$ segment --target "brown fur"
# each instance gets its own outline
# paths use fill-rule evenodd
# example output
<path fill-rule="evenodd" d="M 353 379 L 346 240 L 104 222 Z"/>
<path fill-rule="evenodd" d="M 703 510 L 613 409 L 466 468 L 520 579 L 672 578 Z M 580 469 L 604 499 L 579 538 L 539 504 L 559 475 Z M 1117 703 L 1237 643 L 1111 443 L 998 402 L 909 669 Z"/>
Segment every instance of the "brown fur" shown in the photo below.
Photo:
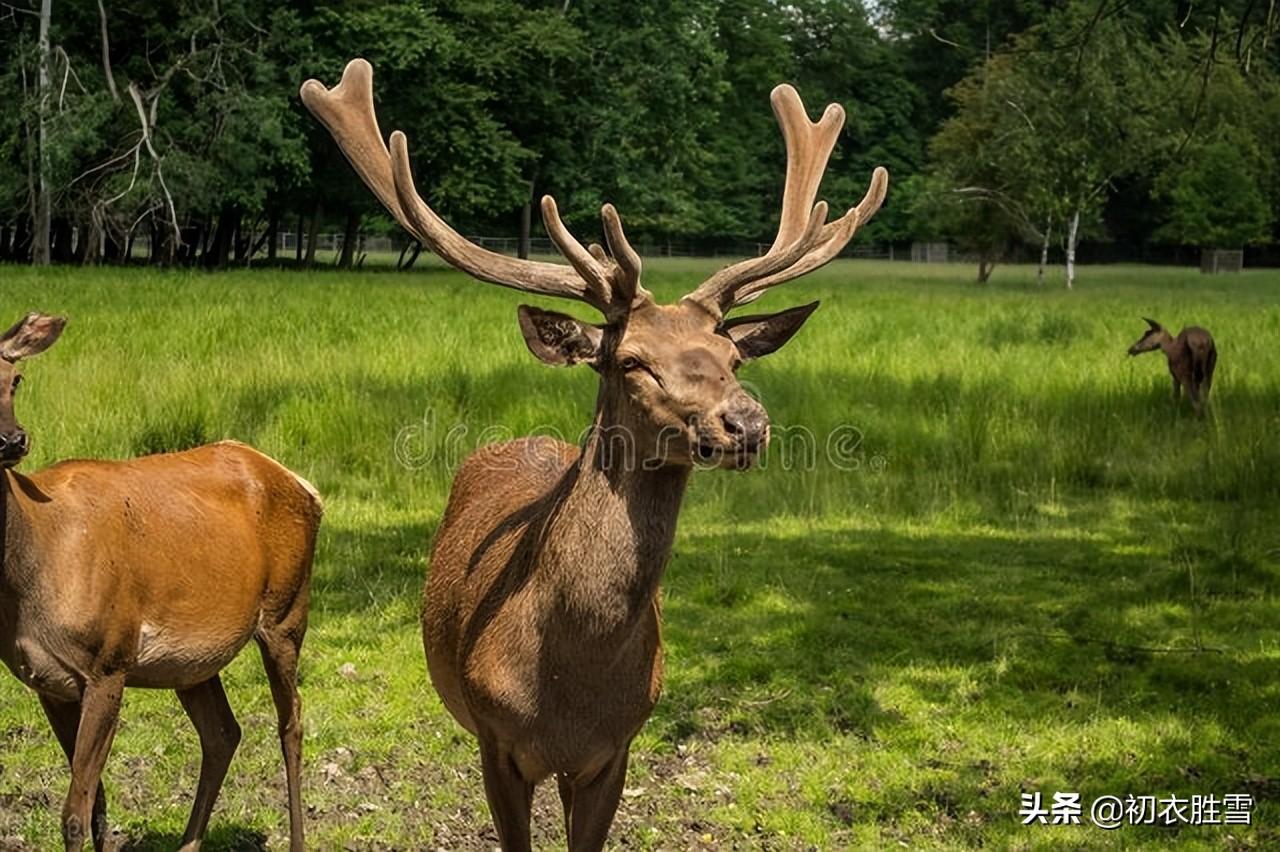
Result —
<path fill-rule="evenodd" d="M 1129 355 L 1137 355 L 1159 348 L 1165 354 L 1172 379 L 1173 396 L 1176 403 L 1179 399 L 1184 388 L 1196 414 L 1202 414 L 1211 390 L 1217 359 L 1216 347 L 1212 336 L 1206 329 L 1196 326 L 1186 327 L 1175 337 L 1153 320 L 1148 319 L 1149 330 L 1129 350 Z"/>
<path fill-rule="evenodd" d="M 10 469 L 1 472 L 0 658 L 15 675 L 36 692 L 72 766 L 72 782 L 62 814 L 66 849 L 80 849 L 91 828 L 96 850 L 104 847 L 107 805 L 99 781 L 117 721 L 124 686 L 175 689 L 201 737 L 203 755 L 199 788 L 183 841 L 185 849 L 197 849 L 240 733 L 221 687 L 219 673 L 252 638 L 260 645 L 277 708 L 289 786 L 292 849 L 303 848 L 300 788 L 300 705 L 296 688 L 297 655 L 306 630 L 310 573 L 321 507 L 313 488 L 275 461 L 245 445 L 228 441 L 191 450 L 124 461 L 64 461 L 27 476 Z M 11 392 L 0 398 L 0 421 L 13 422 Z M 0 359 L 0 387 L 11 388 L 12 363 Z"/>
<path fill-rule="evenodd" d="M 593 428 L 581 449 L 548 438 L 532 438 L 481 448 L 458 471 L 434 548 L 424 597 L 423 636 L 432 680 L 450 712 L 480 740 L 487 792 L 504 849 L 528 848 L 529 806 L 534 785 L 553 774 L 558 777 L 572 849 L 598 849 L 603 844 L 621 793 L 630 741 L 651 713 L 662 685 L 659 585 L 671 548 L 687 477 L 695 462 L 731 468 L 747 468 L 767 439 L 768 417 L 732 375 L 746 350 L 754 355 L 772 351 L 803 322 L 790 312 L 767 324 L 749 320 L 727 331 L 703 308 L 690 302 L 636 309 L 624 327 L 603 326 L 596 345 L 584 350 L 582 340 L 591 336 L 565 327 L 565 316 L 521 309 L 534 352 L 558 363 L 559 351 L 538 336 L 539 324 L 555 326 L 549 338 L 592 363 L 602 376 Z M 730 423 L 751 425 L 735 432 Z"/>

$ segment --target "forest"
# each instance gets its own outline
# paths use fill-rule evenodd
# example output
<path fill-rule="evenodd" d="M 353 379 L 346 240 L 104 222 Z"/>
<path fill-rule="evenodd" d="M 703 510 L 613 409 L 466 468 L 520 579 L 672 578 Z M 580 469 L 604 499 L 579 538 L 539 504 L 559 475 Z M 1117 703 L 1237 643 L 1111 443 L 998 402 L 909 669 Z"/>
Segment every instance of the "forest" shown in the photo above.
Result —
<path fill-rule="evenodd" d="M 116 263 L 126 260 L 220 268 L 258 260 L 312 264 L 318 232 L 343 233 L 337 264 L 359 263 L 357 234 L 400 234 L 296 97 L 303 79 L 336 82 L 346 61 L 362 55 L 375 67 L 382 129 L 403 128 L 410 140 L 419 187 L 440 213 L 468 234 L 516 236 L 522 256 L 539 232 L 535 201 L 554 192 L 567 219 L 589 232 L 603 201 L 615 203 L 637 241 L 698 253 L 769 239 L 785 161 L 767 95 L 780 80 L 795 83 L 814 115 L 827 102 L 840 102 L 850 115 L 822 192 L 836 206 L 857 201 L 873 166 L 887 166 L 893 181 L 887 205 L 859 240 L 867 246 L 944 240 L 978 263 L 980 280 L 1001 260 L 1065 260 L 1069 285 L 1078 248 L 1087 259 L 1190 262 L 1196 247 L 1248 248 L 1250 263 L 1274 263 L 1280 204 L 1279 12 L 1273 0 L 1003 0 L 795 0 L 642 0 L 361 0 L 357 2 L 14 0 L 0 6 L 0 157 L 0 259 L 23 262 Z M 280 231 L 310 236 L 281 258 Z"/>

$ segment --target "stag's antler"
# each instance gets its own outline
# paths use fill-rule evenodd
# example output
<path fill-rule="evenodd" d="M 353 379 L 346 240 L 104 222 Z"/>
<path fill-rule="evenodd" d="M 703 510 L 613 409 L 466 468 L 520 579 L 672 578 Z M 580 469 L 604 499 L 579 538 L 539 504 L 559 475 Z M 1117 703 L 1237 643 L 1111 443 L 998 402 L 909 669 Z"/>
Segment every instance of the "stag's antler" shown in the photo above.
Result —
<path fill-rule="evenodd" d="M 307 80 L 301 87 L 301 98 L 310 111 L 327 127 L 359 175 L 387 209 L 409 233 L 450 264 L 481 280 L 521 290 L 583 301 L 597 308 L 609 319 L 623 318 L 635 303 L 652 300 L 639 282 L 641 262 L 625 237 L 617 211 L 606 203 L 601 212 L 608 250 L 596 245 L 586 248 L 569 233 L 560 218 L 554 199 L 546 195 L 542 200 L 543 221 L 552 240 L 571 265 L 520 260 L 483 249 L 461 236 L 433 211 L 417 192 L 411 173 L 406 137 L 398 130 L 390 136 L 390 150 L 382 139 L 373 105 L 372 68 L 364 59 L 354 59 L 347 65 L 340 83 L 330 91 L 316 80 Z"/>
<path fill-rule="evenodd" d="M 787 167 L 780 225 L 773 244 L 766 254 L 723 268 L 685 298 L 720 316 L 737 306 L 758 298 L 765 290 L 816 269 L 838 255 L 861 225 L 871 218 L 884 201 L 889 173 L 877 166 L 864 199 L 840 218 L 825 224 L 827 208 L 824 202 L 813 203 L 831 152 L 845 121 L 845 112 L 837 103 L 828 106 L 819 122 L 810 122 L 800 97 L 793 87 L 783 83 L 772 91 L 771 102 L 783 134 L 787 153 Z"/>
<path fill-rule="evenodd" d="M 547 233 L 570 265 L 520 260 L 486 250 L 465 239 L 440 218 L 418 194 L 412 178 L 406 138 L 399 130 L 391 133 L 389 149 L 382 139 L 374 110 L 371 65 L 361 58 L 349 62 L 339 85 L 330 90 L 310 79 L 301 88 L 302 101 L 328 129 L 363 180 L 400 224 L 413 236 L 452 265 L 479 279 L 525 291 L 579 300 L 598 308 L 610 320 L 624 317 L 634 306 L 653 300 L 640 284 L 641 260 L 625 238 L 617 211 L 607 203 L 601 213 L 608 249 L 595 244 L 585 248 L 564 226 L 553 198 L 545 195 L 541 205 Z M 723 268 L 686 297 L 718 317 L 762 294 L 766 289 L 814 270 L 835 257 L 883 202 L 889 174 L 877 167 L 864 199 L 842 217 L 827 223 L 827 204 L 813 201 L 845 116 L 842 107 L 830 104 L 817 124 L 810 122 L 795 88 L 784 84 L 775 88 L 770 98 L 785 139 L 788 160 L 780 225 L 774 243 L 766 254 Z"/>

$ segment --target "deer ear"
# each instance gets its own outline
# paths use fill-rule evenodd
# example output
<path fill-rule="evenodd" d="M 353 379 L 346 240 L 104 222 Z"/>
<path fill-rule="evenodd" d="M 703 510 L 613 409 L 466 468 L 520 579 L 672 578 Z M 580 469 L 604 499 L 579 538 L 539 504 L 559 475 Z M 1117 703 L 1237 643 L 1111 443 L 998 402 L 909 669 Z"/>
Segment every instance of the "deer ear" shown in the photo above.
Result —
<path fill-rule="evenodd" d="M 525 342 L 530 351 L 543 362 L 556 366 L 569 366 L 579 363 L 597 364 L 603 337 L 603 329 L 562 313 L 549 311 L 522 304 L 518 309 L 518 319 Z"/>
<path fill-rule="evenodd" d="M 816 301 L 809 304 L 793 308 L 773 314 L 743 317 L 723 323 L 719 331 L 729 337 L 735 344 L 741 357 L 746 360 L 770 354 L 786 343 L 800 328 L 820 303 Z"/>
<path fill-rule="evenodd" d="M 0 357 L 12 363 L 43 352 L 55 343 L 62 332 L 66 322 L 64 317 L 52 316 L 31 312 L 0 336 Z"/>
<path fill-rule="evenodd" d="M 1157 322 L 1150 318 L 1144 317 L 1145 323 L 1146 321 L 1152 331 L 1156 331 L 1161 330 L 1162 326 Z"/>

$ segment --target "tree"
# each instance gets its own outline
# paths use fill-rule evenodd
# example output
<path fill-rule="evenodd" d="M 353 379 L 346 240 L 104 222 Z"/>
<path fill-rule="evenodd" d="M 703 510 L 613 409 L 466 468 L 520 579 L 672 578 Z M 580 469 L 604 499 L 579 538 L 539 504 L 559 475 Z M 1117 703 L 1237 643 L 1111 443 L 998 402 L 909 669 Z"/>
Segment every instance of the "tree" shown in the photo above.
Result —
<path fill-rule="evenodd" d="M 1280 142 L 1274 130 L 1280 125 L 1280 79 L 1265 63 L 1236 61 L 1210 34 L 1183 40 L 1170 33 L 1162 39 L 1161 53 L 1165 60 L 1156 84 L 1161 100 L 1170 106 L 1160 113 L 1160 138 L 1164 140 L 1153 182 L 1153 197 L 1163 212 L 1156 239 L 1203 247 L 1233 248 L 1270 240 L 1270 227 L 1280 213 Z"/>
<path fill-rule="evenodd" d="M 33 261 L 35 265 L 48 265 L 50 261 L 51 206 L 50 193 L 48 119 L 50 108 L 50 38 L 49 34 L 52 12 L 52 0 L 42 0 L 39 15 L 37 96 L 37 181 L 34 218 Z"/>
<path fill-rule="evenodd" d="M 1102 210 L 1115 179 L 1150 167 L 1155 136 L 1149 95 L 1152 54 L 1129 20 L 1118 14 L 1093 22 L 1090 38 L 1068 50 L 1061 49 L 1066 33 L 1079 33 L 1091 8 L 1078 2 L 1055 14 L 984 62 L 950 92 L 957 112 L 937 134 L 930 149 L 941 174 L 950 176 L 956 190 L 989 200 L 1029 238 L 1040 241 L 1042 270 L 1052 227 L 1062 233 L 1066 287 L 1074 286 L 1076 250 L 1084 230 L 1100 223 Z"/>
<path fill-rule="evenodd" d="M 1018 235 L 1017 223 L 1002 206 L 998 198 L 962 185 L 957 175 L 941 170 L 930 174 L 914 176 L 908 179 L 903 189 L 911 200 L 909 211 L 914 232 L 921 239 L 945 238 L 966 254 L 974 257 L 978 264 L 976 282 L 985 284 Z"/>
<path fill-rule="evenodd" d="M 1238 146 L 1222 140 L 1198 147 L 1181 167 L 1167 174 L 1160 193 L 1168 200 L 1169 217 L 1157 235 L 1174 242 L 1200 247 L 1232 248 L 1269 241 L 1272 213 L 1257 176 Z"/>

